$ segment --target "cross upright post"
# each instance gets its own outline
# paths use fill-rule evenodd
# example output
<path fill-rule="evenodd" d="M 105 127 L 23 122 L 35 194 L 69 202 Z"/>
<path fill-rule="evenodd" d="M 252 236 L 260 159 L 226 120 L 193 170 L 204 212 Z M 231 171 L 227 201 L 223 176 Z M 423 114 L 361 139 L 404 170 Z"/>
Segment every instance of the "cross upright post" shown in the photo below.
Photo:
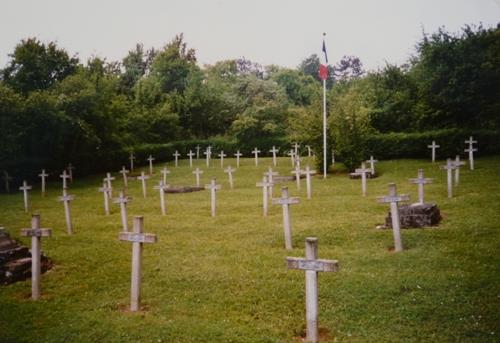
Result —
<path fill-rule="evenodd" d="M 68 170 L 70 183 L 74 182 L 73 181 L 73 169 L 75 169 L 75 168 L 70 162 L 66 168 Z"/>
<path fill-rule="evenodd" d="M 123 178 L 124 187 L 127 188 L 128 186 L 128 182 L 127 175 L 129 172 L 129 170 L 126 170 L 125 166 L 122 166 L 122 169 L 118 172 L 122 174 Z"/>
<path fill-rule="evenodd" d="M 374 165 L 379 161 L 375 159 L 374 159 L 372 155 L 371 155 L 369 160 L 366 160 L 367 163 L 370 163 L 371 174 L 372 176 L 375 175 L 375 167 Z"/>
<path fill-rule="evenodd" d="M 206 155 L 206 166 L 208 167 L 210 166 L 211 152 L 211 147 L 209 146 L 203 154 Z"/>
<path fill-rule="evenodd" d="M 466 163 L 460 160 L 460 156 L 458 155 L 456 155 L 455 161 L 453 161 L 454 166 L 455 164 L 455 186 L 458 186 L 459 182 L 460 171 L 460 167 L 466 165 Z"/>
<path fill-rule="evenodd" d="M 202 173 L 204 172 L 197 167 L 192 173 L 196 175 L 196 187 L 200 187 L 200 174 L 204 174 Z"/>
<path fill-rule="evenodd" d="M 47 228 L 40 228 L 40 214 L 32 214 L 31 228 L 21 229 L 21 236 L 31 237 L 31 259 L 32 265 L 31 269 L 32 285 L 32 300 L 38 300 L 41 292 L 40 288 L 41 274 L 41 237 L 51 237 L 52 233 L 52 230 Z"/>
<path fill-rule="evenodd" d="M 133 232 L 121 232 L 118 238 L 122 241 L 132 242 L 132 260 L 131 283 L 131 298 L 130 311 L 134 312 L 139 311 L 140 307 L 141 280 L 142 256 L 143 243 L 157 243 L 157 236 L 154 234 L 143 233 L 144 219 L 142 216 L 135 216 L 133 222 Z"/>
<path fill-rule="evenodd" d="M 174 154 L 173 155 L 175 159 L 175 166 L 177 169 L 178 165 L 178 158 L 180 155 L 178 151 L 176 150 Z"/>
<path fill-rule="evenodd" d="M 149 155 L 148 159 L 147 159 L 149 162 L 149 174 L 150 176 L 153 175 L 153 161 L 156 159 L 151 156 L 153 155 Z"/>
<path fill-rule="evenodd" d="M 71 177 L 67 174 L 66 170 L 63 170 L 63 174 L 60 175 L 60 178 L 62 178 L 63 184 L 63 189 L 66 189 L 67 187 L 67 181 L 65 181 Z"/>
<path fill-rule="evenodd" d="M 312 188 L 311 175 L 315 174 L 316 172 L 316 170 L 311 170 L 309 166 L 310 165 L 307 165 L 305 171 L 301 171 L 301 174 L 305 174 L 306 176 L 306 184 L 307 194 L 307 198 L 310 199 L 312 198 Z"/>
<path fill-rule="evenodd" d="M 50 175 L 45 172 L 45 169 L 42 169 L 42 173 L 37 175 L 41 178 L 41 192 L 42 196 L 45 196 L 46 190 L 46 177 L 47 177 Z"/>
<path fill-rule="evenodd" d="M 294 153 L 297 157 L 298 153 L 298 149 L 300 146 L 296 141 L 293 145 L 294 151 Z"/>
<path fill-rule="evenodd" d="M 167 183 L 167 175 L 171 173 L 170 169 L 169 171 L 166 165 L 165 166 L 161 171 L 163 183 L 166 185 Z"/>
<path fill-rule="evenodd" d="M 67 232 L 71 235 L 73 233 L 73 229 L 72 225 L 70 207 L 70 201 L 74 200 L 74 196 L 67 193 L 67 188 L 63 189 L 63 195 L 59 197 L 58 196 L 58 201 L 63 202 L 65 211 L 65 216 L 67 228 Z"/>
<path fill-rule="evenodd" d="M 297 190 L 300 190 L 300 182 L 301 170 L 299 165 L 296 165 L 294 171 L 291 171 L 291 173 L 295 175 L 296 184 L 297 188 Z"/>
<path fill-rule="evenodd" d="M 287 153 L 288 157 L 289 155 L 291 159 L 291 163 L 292 167 L 295 166 L 295 154 L 293 149 L 291 150 Z"/>
<path fill-rule="evenodd" d="M 229 167 L 225 169 L 224 172 L 228 174 L 230 189 L 232 189 L 234 188 L 233 179 L 233 175 L 232 173 L 236 171 L 236 169 L 231 167 L 232 166 L 227 166 Z"/>
<path fill-rule="evenodd" d="M 220 157 L 221 167 L 222 168 L 224 168 L 224 157 L 228 156 L 227 155 L 227 153 L 226 155 L 222 149 L 221 152 L 217 155 Z"/>
<path fill-rule="evenodd" d="M 440 166 L 440 169 L 448 171 L 447 172 L 447 182 L 448 198 L 452 198 L 453 196 L 453 176 L 452 171 L 456 169 L 457 168 L 454 164 L 450 158 L 447 159 L 447 164 L 443 166 Z"/>
<path fill-rule="evenodd" d="M 23 186 L 19 187 L 19 190 L 23 191 L 24 204 L 24 208 L 26 213 L 28 212 L 29 204 L 28 195 L 28 191 L 32 189 L 32 188 L 33 187 L 28 185 L 26 180 L 23 181 Z"/>
<path fill-rule="evenodd" d="M 198 144 L 195 148 L 196 150 L 196 159 L 199 160 L 200 153 L 199 155 L 199 153 L 201 148 Z"/>
<path fill-rule="evenodd" d="M 474 170 L 474 152 L 478 151 L 478 149 L 473 147 L 473 144 L 477 143 L 477 141 L 473 140 L 473 138 L 471 135 L 469 139 L 464 142 L 469 144 L 469 148 L 468 149 L 464 149 L 464 151 L 469 153 L 469 160 L 470 170 Z"/>
<path fill-rule="evenodd" d="M 107 187 L 109 190 L 107 192 L 108 198 L 111 199 L 112 197 L 112 185 L 111 181 L 116 179 L 115 178 L 114 176 L 113 178 L 109 172 L 106 174 L 106 178 L 103 179 L 103 181 L 107 183 Z"/>
<path fill-rule="evenodd" d="M 255 183 L 257 187 L 262 187 L 263 191 L 263 216 L 267 216 L 268 214 L 268 197 L 269 199 L 268 192 L 269 188 L 272 187 L 272 183 L 268 181 L 268 177 L 267 176 L 263 176 L 263 178 L 262 182 Z"/>
<path fill-rule="evenodd" d="M 236 156 L 237 162 L 237 168 L 241 167 L 240 166 L 240 158 L 242 155 L 238 149 L 237 152 L 233 155 Z"/>
<path fill-rule="evenodd" d="M 221 185 L 216 184 L 216 178 L 212 178 L 211 183 L 212 184 L 209 184 L 205 185 L 205 189 L 210 189 L 211 193 L 211 216 L 214 217 L 215 217 L 216 213 L 216 190 L 221 189 Z"/>
<path fill-rule="evenodd" d="M 160 196 L 160 202 L 162 215 L 166 215 L 165 196 L 165 191 L 168 187 L 169 186 L 161 181 L 160 180 L 159 185 L 158 185 L 154 187 L 155 190 L 159 190 Z"/>
<path fill-rule="evenodd" d="M 306 145 L 306 146 L 308 153 L 308 158 L 309 160 L 312 156 L 312 153 L 310 145 Z"/>
<path fill-rule="evenodd" d="M 418 185 L 418 190 L 419 204 L 424 204 L 424 186 L 425 184 L 429 184 L 433 182 L 433 178 L 424 178 L 424 174 L 423 169 L 418 169 L 418 173 L 416 178 L 409 179 L 409 182 Z"/>
<path fill-rule="evenodd" d="M 122 226 L 124 232 L 128 232 L 128 227 L 127 214 L 126 205 L 130 200 L 131 202 L 132 198 L 125 195 L 123 191 L 120 191 L 119 196 L 119 197 L 114 199 L 114 203 L 119 203 L 120 207 Z"/>
<path fill-rule="evenodd" d="M 270 182 L 269 190 L 268 194 L 270 199 L 274 198 L 273 197 L 273 191 L 274 179 L 273 181 L 274 176 L 278 176 L 280 174 L 277 172 L 273 172 L 273 171 L 272 167 L 269 167 L 268 172 L 262 173 L 268 177 L 269 184 Z"/>
<path fill-rule="evenodd" d="M 130 164 L 130 171 L 133 172 L 134 172 L 134 160 L 136 159 L 132 151 L 129 156 Z"/>
<path fill-rule="evenodd" d="M 271 152 L 273 157 L 273 165 L 275 168 L 277 164 L 277 160 L 276 155 L 279 151 L 280 150 L 275 148 L 277 147 L 273 146 L 271 150 L 268 151 Z"/>
<path fill-rule="evenodd" d="M 257 148 L 256 146 L 252 152 L 254 155 L 255 162 L 255 166 L 258 166 L 258 155 L 261 151 L 257 149 Z"/>
<path fill-rule="evenodd" d="M 436 153 L 436 149 L 440 147 L 440 145 L 436 145 L 435 140 L 434 142 L 433 140 L 431 145 L 428 145 L 428 149 L 429 147 L 432 151 L 432 163 L 436 162 L 435 161 Z"/>
<path fill-rule="evenodd" d="M 403 250 L 403 248 L 400 231 L 400 219 L 399 215 L 398 202 L 405 201 L 409 200 L 409 196 L 404 194 L 402 195 L 397 195 L 396 184 L 391 182 L 388 186 L 389 190 L 389 196 L 377 197 L 378 202 L 385 203 L 390 203 L 391 218 L 393 231 L 395 251 L 399 252 Z"/>
<path fill-rule="evenodd" d="M 141 176 L 137 177 L 137 179 L 141 180 L 142 185 L 143 197 L 146 198 L 147 192 L 146 184 L 146 180 L 150 178 L 149 176 L 145 175 L 144 171 L 141 171 Z"/>
<path fill-rule="evenodd" d="M 350 174 L 351 175 L 356 175 L 354 176 L 361 175 L 362 187 L 362 195 L 365 196 L 366 196 L 367 183 L 366 182 L 366 175 L 367 173 L 371 173 L 371 169 L 370 168 L 366 168 L 365 162 L 362 162 L 362 164 L 361 168 L 355 169 L 355 172 Z"/>
<path fill-rule="evenodd" d="M 286 257 L 287 269 L 305 270 L 306 288 L 306 303 L 307 341 L 313 343 L 317 343 L 319 338 L 318 335 L 318 289 L 317 272 L 337 272 L 339 268 L 338 261 L 336 260 L 330 260 L 318 259 L 317 253 L 318 247 L 318 241 L 316 237 L 306 237 L 306 258 Z"/>
<path fill-rule="evenodd" d="M 191 169 L 193 166 L 193 157 L 195 154 L 191 151 L 193 150 L 189 150 L 189 153 L 187 155 L 189 158 L 189 163 Z"/>
<path fill-rule="evenodd" d="M 283 213 L 283 224 L 284 228 L 285 244 L 286 250 L 290 250 L 293 249 L 292 242 L 292 234 L 289 207 L 292 204 L 299 204 L 299 198 L 295 197 L 289 197 L 288 191 L 288 187 L 282 187 L 282 197 L 278 198 L 272 199 L 273 204 L 282 205 Z"/>
<path fill-rule="evenodd" d="M 110 214 L 109 204 L 109 200 L 110 198 L 109 193 L 111 190 L 111 188 L 107 185 L 106 181 L 103 181 L 103 186 L 98 189 L 100 191 L 98 192 L 103 192 L 105 214 L 108 215 Z"/>
<path fill-rule="evenodd" d="M 12 178 L 5 169 L 3 172 L 3 179 L 5 183 L 5 189 L 7 193 L 10 193 L 10 182 L 12 179 Z"/>

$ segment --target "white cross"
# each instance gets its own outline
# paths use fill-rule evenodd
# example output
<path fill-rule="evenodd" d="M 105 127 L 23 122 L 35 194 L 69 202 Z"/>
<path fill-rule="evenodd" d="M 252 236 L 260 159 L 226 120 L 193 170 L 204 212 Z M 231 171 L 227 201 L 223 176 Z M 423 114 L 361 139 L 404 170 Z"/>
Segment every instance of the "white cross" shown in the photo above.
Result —
<path fill-rule="evenodd" d="M 73 181 L 73 169 L 75 169 L 75 167 L 70 163 L 69 163 L 66 169 L 69 171 L 69 177 L 71 184 Z"/>
<path fill-rule="evenodd" d="M 425 184 L 429 184 L 433 182 L 433 179 L 429 178 L 424 178 L 424 174 L 423 169 L 418 169 L 418 173 L 416 178 L 409 179 L 409 182 L 418 185 L 419 204 L 424 204 L 424 186 Z"/>
<path fill-rule="evenodd" d="M 301 171 L 301 174 L 306 175 L 306 180 L 307 198 L 310 199 L 311 199 L 312 195 L 312 190 L 311 175 L 315 174 L 316 172 L 315 170 L 311 170 L 308 164 L 305 171 Z"/>
<path fill-rule="evenodd" d="M 109 172 L 106 174 L 106 178 L 102 179 L 107 183 L 107 188 L 109 188 L 109 191 L 107 193 L 109 199 L 113 198 L 112 197 L 112 185 L 111 181 L 116 179 L 115 178 L 114 176 L 113 178 Z"/>
<path fill-rule="evenodd" d="M 35 300 L 39 299 L 41 291 L 40 292 L 41 269 L 41 237 L 51 237 L 52 233 L 52 230 L 47 228 L 40 228 L 40 215 L 36 214 L 32 215 L 31 228 L 21 229 L 21 236 L 31 237 L 31 259 L 32 295 L 32 299 Z"/>
<path fill-rule="evenodd" d="M 110 197 L 109 193 L 111 192 L 111 188 L 107 185 L 106 181 L 103 181 L 103 186 L 98 189 L 100 191 L 98 192 L 103 192 L 104 200 L 104 204 L 105 214 L 108 215 L 110 214 L 109 205 L 109 201 Z"/>
<path fill-rule="evenodd" d="M 146 180 L 150 178 L 149 176 L 145 175 L 144 171 L 142 171 L 141 174 L 142 175 L 136 178 L 140 180 L 141 180 L 142 186 L 143 196 L 145 199 L 147 194 L 146 187 Z"/>
<path fill-rule="evenodd" d="M 277 163 L 276 155 L 279 151 L 279 149 L 276 149 L 274 145 L 271 150 L 269 150 L 273 155 L 273 166 L 276 167 Z"/>
<path fill-rule="evenodd" d="M 167 174 L 169 174 L 172 172 L 166 168 L 168 167 L 166 165 L 161 171 L 163 182 L 166 186 L 167 182 Z"/>
<path fill-rule="evenodd" d="M 337 260 L 330 260 L 318 259 L 317 253 L 318 247 L 318 240 L 314 237 L 306 237 L 306 258 L 286 257 L 287 268 L 292 269 L 305 270 L 306 288 L 306 311 L 307 333 L 306 338 L 308 342 L 317 343 L 318 341 L 318 289 L 317 272 L 337 272 L 339 268 Z"/>
<path fill-rule="evenodd" d="M 469 139 L 464 142 L 469 144 L 469 148 L 468 149 L 464 149 L 464 151 L 469 153 L 469 160 L 470 170 L 474 170 L 474 158 L 473 153 L 477 151 L 478 151 L 478 149 L 473 147 L 473 144 L 477 143 L 477 141 L 473 140 L 473 138 L 471 135 Z"/>
<path fill-rule="evenodd" d="M 203 154 L 206 155 L 206 165 L 208 168 L 210 164 L 211 152 L 211 147 L 209 146 Z"/>
<path fill-rule="evenodd" d="M 435 158 L 436 154 L 435 155 L 436 149 L 437 148 L 441 147 L 439 146 L 441 145 L 436 145 L 435 140 L 434 142 L 433 140 L 431 145 L 428 145 L 428 148 L 432 149 L 432 160 L 433 164 L 435 162 Z"/>
<path fill-rule="evenodd" d="M 371 173 L 371 169 L 370 168 L 366 168 L 365 162 L 362 162 L 362 164 L 361 168 L 355 169 L 355 172 L 350 174 L 351 175 L 356 176 L 361 175 L 362 185 L 362 195 L 365 196 L 366 196 L 366 175 L 367 173 Z"/>
<path fill-rule="evenodd" d="M 289 157 L 290 155 L 291 161 L 292 166 L 295 166 L 295 155 L 294 150 L 290 150 L 287 154 Z"/>
<path fill-rule="evenodd" d="M 189 153 L 187 155 L 189 158 L 189 163 L 191 169 L 193 166 L 193 157 L 195 154 L 191 151 L 193 150 L 189 150 Z"/>
<path fill-rule="evenodd" d="M 126 170 L 125 166 L 122 166 L 122 169 L 118 172 L 122 174 L 123 178 L 124 185 L 127 189 L 128 185 L 128 182 L 127 175 L 129 172 L 129 170 Z"/>
<path fill-rule="evenodd" d="M 455 185 L 459 185 L 460 167 L 466 165 L 466 163 L 462 161 L 460 161 L 460 156 L 458 155 L 457 154 L 454 162 L 453 160 L 453 164 L 456 166 L 455 173 Z"/>
<path fill-rule="evenodd" d="M 125 195 L 123 191 L 120 191 L 119 196 L 119 197 L 114 199 L 114 203 L 116 203 L 120 204 L 120 210 L 121 214 L 122 226 L 124 232 L 128 232 L 127 212 L 126 208 L 126 204 L 130 201 L 132 200 L 132 198 Z"/>
<path fill-rule="evenodd" d="M 257 187 L 262 187 L 263 189 L 263 216 L 267 216 L 268 214 L 268 197 L 269 199 L 268 191 L 273 185 L 272 183 L 268 181 L 268 177 L 267 176 L 263 176 L 263 178 L 262 182 L 255 183 Z"/>
<path fill-rule="evenodd" d="M 332 165 L 335 164 L 335 154 L 333 148 L 332 151 L 332 157 L 331 161 Z"/>
<path fill-rule="evenodd" d="M 258 165 L 258 155 L 261 151 L 257 149 L 257 148 L 256 146 L 252 152 L 254 154 L 255 164 L 257 167 Z"/>
<path fill-rule="evenodd" d="M 288 197 L 288 187 L 282 187 L 282 197 L 278 198 L 272 199 L 272 203 L 275 204 L 282 205 L 283 213 L 283 222 L 285 241 L 285 246 L 287 250 L 293 249 L 292 242 L 292 234 L 289 207 L 292 204 L 297 204 L 301 201 L 296 197 Z"/>
<path fill-rule="evenodd" d="M 63 189 L 66 189 L 67 187 L 67 183 L 66 179 L 68 179 L 71 177 L 67 174 L 66 170 L 63 170 L 63 174 L 59 175 L 61 176 L 59 177 L 63 179 Z"/>
<path fill-rule="evenodd" d="M 149 174 L 152 175 L 153 175 L 153 161 L 156 159 L 151 156 L 153 155 L 149 155 L 148 159 L 147 159 L 149 162 Z"/>
<path fill-rule="evenodd" d="M 127 241 L 132 242 L 132 262 L 131 285 L 131 301 L 130 310 L 133 312 L 138 311 L 140 307 L 141 280 L 142 258 L 142 243 L 157 243 L 157 236 L 153 234 L 143 233 L 144 219 L 142 216 L 135 216 L 133 222 L 133 232 L 121 232 L 118 238 L 122 241 Z"/>
<path fill-rule="evenodd" d="M 42 196 L 45 196 L 46 188 L 46 177 L 47 177 L 50 175 L 45 172 L 45 169 L 42 169 L 42 173 L 37 175 L 40 177 L 41 177 L 41 188 Z"/>
<path fill-rule="evenodd" d="M 201 148 L 198 144 L 195 148 L 196 150 L 196 157 L 197 161 L 199 159 L 199 155 L 200 149 Z"/>
<path fill-rule="evenodd" d="M 311 158 L 312 155 L 311 148 L 309 145 L 306 145 L 306 147 L 308 151 L 308 158 Z"/>
<path fill-rule="evenodd" d="M 300 146 L 296 141 L 293 145 L 294 149 L 294 154 L 297 155 L 298 155 L 298 149 Z"/>
<path fill-rule="evenodd" d="M 130 169 L 132 173 L 134 170 L 134 163 L 135 157 L 133 153 L 134 152 L 131 152 L 129 157 L 130 163 Z"/>
<path fill-rule="evenodd" d="M 74 196 L 72 195 L 67 194 L 67 190 L 65 187 L 63 190 L 63 195 L 59 197 L 58 196 L 58 201 L 62 202 L 64 203 L 65 215 L 67 227 L 68 234 L 72 234 L 73 233 L 73 229 L 71 220 L 71 216 L 70 207 L 69 205 L 70 201 L 74 200 Z"/>
<path fill-rule="evenodd" d="M 300 190 L 300 177 L 301 173 L 300 166 L 298 165 L 296 165 L 294 171 L 291 171 L 292 174 L 295 174 L 295 178 L 296 182 L 297 190 Z"/>
<path fill-rule="evenodd" d="M 180 155 L 177 150 L 176 150 L 174 154 L 173 155 L 175 159 L 175 167 L 178 167 L 178 158 Z"/>
<path fill-rule="evenodd" d="M 196 186 L 199 187 L 200 187 L 200 174 L 204 174 L 203 173 L 202 169 L 201 171 L 198 167 L 191 173 L 196 174 Z"/>
<path fill-rule="evenodd" d="M 230 187 L 230 189 L 233 189 L 233 177 L 232 173 L 236 171 L 236 169 L 231 167 L 232 166 L 227 166 L 229 167 L 225 169 L 224 172 L 228 174 L 229 181 Z"/>
<path fill-rule="evenodd" d="M 383 203 L 390 203 L 391 218 L 392 222 L 394 240 L 395 244 L 395 251 L 399 252 L 403 250 L 400 231 L 400 220 L 398 206 L 398 202 L 410 200 L 408 195 L 397 195 L 396 184 L 391 183 L 388 185 L 389 189 L 389 196 L 377 197 L 377 201 Z"/>
<path fill-rule="evenodd" d="M 238 153 L 233 154 L 236 156 L 237 160 L 237 168 L 241 167 L 240 166 L 240 158 L 242 155 L 238 149 L 237 152 Z"/>
<path fill-rule="evenodd" d="M 212 178 L 211 184 L 209 184 L 205 185 L 205 189 L 210 189 L 211 193 L 211 216 L 214 217 L 215 217 L 216 213 L 216 190 L 221 189 L 221 185 L 216 184 L 216 179 L 214 178 Z"/>
<path fill-rule="evenodd" d="M 170 187 L 162 181 L 160 181 L 158 185 L 154 187 L 155 190 L 159 190 L 160 196 L 160 203 L 161 207 L 162 215 L 166 215 L 165 196 L 165 190 Z"/>
<path fill-rule="evenodd" d="M 269 188 L 269 196 L 272 200 L 273 194 L 273 188 L 274 182 L 273 178 L 274 176 L 278 176 L 280 174 L 277 172 L 273 172 L 272 167 L 269 167 L 268 172 L 266 172 L 262 173 L 268 177 L 268 180 L 270 184 L 271 184 Z"/>
<path fill-rule="evenodd" d="M 19 187 L 20 188 L 18 189 L 23 191 L 24 203 L 25 212 L 28 212 L 29 205 L 28 204 L 28 191 L 32 189 L 32 186 L 27 185 L 27 181 L 23 181 L 23 186 Z"/>
<path fill-rule="evenodd" d="M 8 194 L 10 191 L 10 184 L 9 184 L 13 177 L 9 176 L 8 172 L 4 170 L 3 175 L 4 173 L 3 179 L 5 182 L 5 189 Z"/>
<path fill-rule="evenodd" d="M 374 159 L 372 155 L 371 155 L 369 160 L 366 160 L 367 163 L 370 163 L 371 174 L 374 175 L 375 175 L 375 168 L 374 164 L 378 162 L 378 160 Z"/>
<path fill-rule="evenodd" d="M 453 196 L 453 190 L 452 175 L 452 171 L 457 168 L 450 158 L 447 159 L 447 164 L 443 166 L 440 166 L 440 169 L 445 170 L 447 170 L 447 182 L 448 198 L 452 198 Z"/>
<path fill-rule="evenodd" d="M 223 152 L 225 151 L 221 151 L 218 155 L 220 157 L 221 163 L 221 168 L 225 167 L 224 166 L 224 157 L 228 156 Z"/>

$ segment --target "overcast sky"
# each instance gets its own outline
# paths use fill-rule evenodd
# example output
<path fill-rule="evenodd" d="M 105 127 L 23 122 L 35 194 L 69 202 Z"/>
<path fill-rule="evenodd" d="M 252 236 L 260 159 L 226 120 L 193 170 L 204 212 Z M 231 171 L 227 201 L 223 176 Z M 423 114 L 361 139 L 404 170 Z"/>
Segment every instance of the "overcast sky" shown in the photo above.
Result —
<path fill-rule="evenodd" d="M 83 62 L 91 56 L 105 57 L 109 60 L 121 60 L 139 41 L 146 47 L 161 48 L 177 34 L 183 32 L 189 47 L 195 49 L 200 66 L 222 60 L 243 57 L 264 65 L 273 64 L 294 68 L 305 58 L 313 53 L 321 54 L 322 33 L 326 32 L 328 56 L 330 64 L 334 64 L 344 55 L 359 56 L 366 68 L 371 69 L 383 66 L 385 62 L 403 64 L 414 51 L 415 43 L 421 39 L 423 31 L 430 33 L 443 26 L 450 31 L 456 32 L 465 24 L 478 24 L 482 22 L 485 27 L 496 26 L 500 19 L 500 0 L 246 0 L 143 0 L 139 1 L 125 0 L 9 0 L 1 2 L 0 36 L 0 69 L 9 61 L 8 55 L 22 38 L 35 37 L 44 42 L 55 41 L 72 55 L 77 54 Z"/>

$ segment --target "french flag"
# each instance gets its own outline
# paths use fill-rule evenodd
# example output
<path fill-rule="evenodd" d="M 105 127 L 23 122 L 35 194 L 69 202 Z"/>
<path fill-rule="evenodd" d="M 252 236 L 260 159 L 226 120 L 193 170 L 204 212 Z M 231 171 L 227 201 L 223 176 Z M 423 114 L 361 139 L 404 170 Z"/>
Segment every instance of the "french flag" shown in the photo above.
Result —
<path fill-rule="evenodd" d="M 327 54 L 325 41 L 323 40 L 322 50 L 324 53 L 325 60 L 325 64 L 321 64 L 320 62 L 319 73 L 319 78 L 322 80 L 327 80 L 328 78 L 328 66 L 327 68 L 328 63 L 328 59 Z"/>

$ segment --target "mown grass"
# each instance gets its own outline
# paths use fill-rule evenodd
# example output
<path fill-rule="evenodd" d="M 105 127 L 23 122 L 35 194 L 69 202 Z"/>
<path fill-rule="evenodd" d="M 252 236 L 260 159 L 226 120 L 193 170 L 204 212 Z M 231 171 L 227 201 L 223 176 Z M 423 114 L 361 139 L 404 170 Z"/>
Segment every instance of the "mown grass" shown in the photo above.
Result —
<path fill-rule="evenodd" d="M 41 198 L 38 186 L 31 193 L 32 210 L 41 213 L 43 227 L 53 227 L 53 238 L 43 240 L 42 249 L 55 261 L 55 268 L 42 276 L 42 300 L 30 301 L 30 280 L 0 287 L 0 342 L 298 342 L 305 329 L 304 307 L 304 272 L 285 270 L 284 256 L 304 256 L 304 239 L 308 236 L 319 237 L 319 258 L 338 259 L 341 267 L 339 273 L 321 273 L 319 281 L 320 325 L 324 341 L 353 342 L 498 342 L 500 297 L 499 276 L 500 182 L 500 157 L 478 159 L 474 172 L 462 167 L 461 182 L 452 199 L 447 198 L 445 173 L 435 164 L 422 160 L 383 161 L 377 165 L 380 177 L 368 181 L 368 196 L 362 198 L 360 180 L 349 180 L 340 168 L 326 180 L 316 177 L 313 182 L 313 199 L 306 200 L 304 181 L 299 192 L 292 181 L 288 185 L 292 196 L 301 196 L 301 203 L 291 208 L 294 251 L 284 250 L 281 207 L 271 206 L 270 217 L 261 216 L 261 189 L 254 186 L 272 161 L 265 158 L 257 168 L 251 159 L 244 159 L 235 176 L 235 190 L 229 190 L 227 178 L 216 160 L 208 170 L 200 159 L 203 184 L 214 175 L 223 186 L 217 197 L 217 218 L 210 217 L 209 191 L 181 194 L 167 194 L 167 216 L 160 216 L 159 196 L 152 188 L 159 179 L 160 165 L 156 165 L 157 174 L 148 184 L 148 198 L 143 200 L 139 181 L 130 182 L 128 194 L 134 198 L 128 207 L 129 215 L 144 215 L 146 232 L 158 234 L 159 242 L 144 246 L 142 297 L 143 311 L 129 313 L 131 244 L 118 241 L 120 227 L 119 206 L 113 204 L 111 216 L 104 216 L 102 193 L 97 192 L 103 174 L 74 181 L 69 192 L 77 196 L 72 204 L 74 236 L 67 236 L 62 204 L 55 200 L 60 192 L 60 181 L 49 183 L 47 197 Z M 438 203 L 444 218 L 439 228 L 403 231 L 404 253 L 392 253 L 392 231 L 374 229 L 383 222 L 389 206 L 375 202 L 375 196 L 387 194 L 387 182 L 397 182 L 399 193 L 408 193 L 416 200 L 416 186 L 408 184 L 407 179 L 416 176 L 417 168 L 424 168 L 426 177 L 435 177 L 435 183 L 426 187 L 426 200 Z M 22 193 L 0 195 L 0 224 L 29 246 L 29 240 L 19 237 L 19 229 L 30 225 L 30 215 L 23 212 Z M 178 169 L 170 166 L 169 184 L 192 185 L 195 179 L 185 160 Z M 291 175 L 289 158 L 279 160 L 280 175 Z M 120 175 L 116 172 L 115 195 L 122 184 Z"/>

